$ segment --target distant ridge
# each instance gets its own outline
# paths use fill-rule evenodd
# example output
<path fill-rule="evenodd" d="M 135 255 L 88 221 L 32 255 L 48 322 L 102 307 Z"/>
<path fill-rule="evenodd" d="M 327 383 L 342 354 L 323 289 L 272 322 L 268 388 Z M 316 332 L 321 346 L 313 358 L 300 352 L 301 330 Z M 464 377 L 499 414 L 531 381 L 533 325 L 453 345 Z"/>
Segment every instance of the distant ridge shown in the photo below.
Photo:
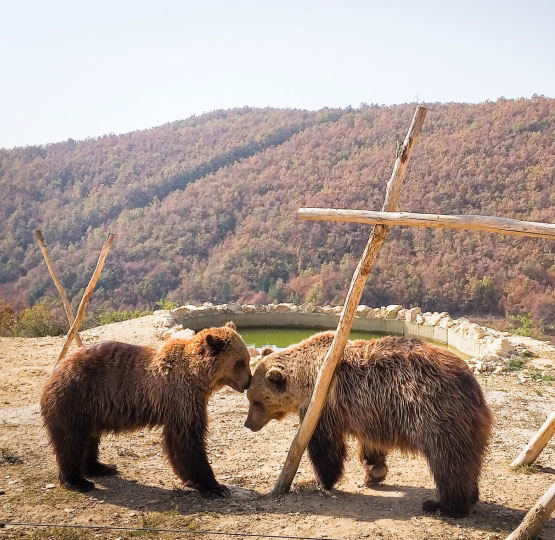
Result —
<path fill-rule="evenodd" d="M 181 301 L 232 301 L 313 300 L 321 304 L 340 301 L 369 231 L 366 226 L 298 222 L 295 212 L 300 205 L 379 209 L 392 164 L 396 140 L 402 137 L 415 105 L 409 104 L 392 107 L 363 107 L 356 109 L 312 111 L 244 108 L 211 113 L 147 130 L 83 141 L 0 151 L 0 298 L 27 304 L 54 292 L 32 238 L 33 228 L 41 227 L 70 297 L 77 296 L 86 284 L 98 250 L 108 230 L 120 233 L 94 299 L 113 307 L 147 305 L 167 295 Z M 488 214 L 555 223 L 555 100 L 541 97 L 528 100 L 502 100 L 475 105 L 432 104 L 402 193 L 401 210 L 420 212 Z M 485 234 L 395 228 L 391 234 L 362 300 L 371 305 L 400 303 L 455 313 L 529 313 L 555 323 L 555 260 L 552 242 L 509 238 Z"/>

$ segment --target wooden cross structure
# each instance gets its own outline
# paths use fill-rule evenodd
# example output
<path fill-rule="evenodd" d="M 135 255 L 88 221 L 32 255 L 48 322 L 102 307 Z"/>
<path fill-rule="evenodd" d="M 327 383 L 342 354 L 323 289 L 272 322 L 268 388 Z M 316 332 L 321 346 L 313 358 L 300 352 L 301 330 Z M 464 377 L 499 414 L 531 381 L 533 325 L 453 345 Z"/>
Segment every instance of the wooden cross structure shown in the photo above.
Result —
<path fill-rule="evenodd" d="M 418 226 L 478 230 L 521 236 L 541 237 L 555 240 L 555 225 L 484 216 L 464 216 L 405 213 L 396 212 L 401 187 L 416 142 L 420 135 L 427 111 L 424 107 L 418 105 L 403 144 L 398 144 L 392 174 L 387 184 L 384 204 L 381 212 L 308 208 L 299 208 L 298 217 L 307 220 L 326 220 L 375 224 L 372 232 L 352 278 L 334 337 L 317 377 L 313 393 L 305 416 L 293 440 L 280 475 L 272 493 L 278 495 L 288 491 L 298 468 L 302 456 L 314 431 L 323 408 L 336 367 L 342 357 L 365 285 L 373 264 L 385 238 L 390 225 Z M 554 509 L 555 503 L 555 482 L 549 491 L 543 496 L 529 513 L 533 515 L 528 525 L 525 519 L 521 525 L 525 534 L 533 530 L 539 530 Z M 526 538 L 515 535 L 511 540 Z"/>
<path fill-rule="evenodd" d="M 85 315 L 88 304 L 100 275 L 110 248 L 116 237 L 114 233 L 109 233 L 108 237 L 102 249 L 95 269 L 82 298 L 75 319 L 65 291 L 55 271 L 48 253 L 41 231 L 38 229 L 33 232 L 44 258 L 50 274 L 60 296 L 70 326 L 64 344 L 56 362 L 57 363 L 65 356 L 74 337 L 78 346 L 82 347 L 83 343 L 78 333 L 78 329 Z"/>

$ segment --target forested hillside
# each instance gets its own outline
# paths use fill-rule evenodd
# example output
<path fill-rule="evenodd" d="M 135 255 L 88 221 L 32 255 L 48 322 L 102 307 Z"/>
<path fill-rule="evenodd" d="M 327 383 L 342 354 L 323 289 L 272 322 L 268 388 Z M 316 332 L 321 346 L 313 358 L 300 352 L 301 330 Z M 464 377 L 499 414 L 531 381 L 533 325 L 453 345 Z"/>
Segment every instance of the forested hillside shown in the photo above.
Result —
<path fill-rule="evenodd" d="M 87 283 L 108 230 L 119 233 L 93 301 L 113 308 L 147 306 L 166 296 L 179 302 L 210 301 L 217 302 L 312 301 L 322 304 L 341 301 L 370 229 L 361 225 L 299 222 L 295 210 L 302 205 L 360 209 L 380 209 L 393 162 L 396 142 L 405 136 L 415 105 L 312 111 L 246 108 L 212 113 L 144 131 L 98 139 L 0 151 L 0 298 L 22 307 L 55 292 L 31 233 L 40 227 L 69 296 L 77 298 Z M 540 97 L 529 100 L 487 102 L 479 105 L 431 104 L 401 196 L 401 211 L 494 215 L 555 223 L 555 100 Z M 553 242 L 470 232 L 392 228 L 362 299 L 372 305 L 399 303 L 455 313 L 527 313 L 548 323 L 555 323 L 555 259 Z"/>

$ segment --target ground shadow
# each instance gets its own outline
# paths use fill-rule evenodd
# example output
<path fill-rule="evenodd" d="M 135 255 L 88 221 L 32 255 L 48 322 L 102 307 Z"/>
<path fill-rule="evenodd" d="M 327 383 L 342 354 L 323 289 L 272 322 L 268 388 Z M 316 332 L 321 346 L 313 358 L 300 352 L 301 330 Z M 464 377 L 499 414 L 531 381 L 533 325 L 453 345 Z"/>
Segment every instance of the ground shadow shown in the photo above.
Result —
<path fill-rule="evenodd" d="M 154 512 L 175 511 L 185 515 L 201 512 L 216 512 L 222 515 L 250 516 L 270 513 L 288 515 L 296 514 L 302 509 L 303 514 L 309 514 L 351 519 L 362 522 L 370 523 L 385 517 L 401 521 L 424 515 L 421 509 L 424 499 L 436 498 L 435 490 L 425 488 L 384 484 L 374 489 L 368 489 L 366 493 L 355 493 L 338 490 L 323 492 L 310 484 L 302 486 L 300 491 L 277 497 L 246 490 L 228 499 L 206 500 L 195 491 L 186 489 L 170 489 L 146 485 L 117 476 L 95 479 L 97 489 L 86 494 L 109 503 L 133 510 Z M 525 511 L 490 502 L 480 502 L 472 508 L 469 517 L 456 520 L 435 515 L 436 519 L 466 527 L 490 531 L 509 530 L 515 528 L 525 516 Z M 235 493 L 242 488 L 235 488 Z"/>

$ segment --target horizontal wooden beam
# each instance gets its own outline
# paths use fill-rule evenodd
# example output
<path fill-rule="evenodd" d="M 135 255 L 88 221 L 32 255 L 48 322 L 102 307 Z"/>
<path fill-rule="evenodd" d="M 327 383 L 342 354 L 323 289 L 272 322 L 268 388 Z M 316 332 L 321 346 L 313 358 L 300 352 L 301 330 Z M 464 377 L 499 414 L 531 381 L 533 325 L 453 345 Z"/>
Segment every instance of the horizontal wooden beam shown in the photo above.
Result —
<path fill-rule="evenodd" d="M 300 208 L 297 213 L 300 219 L 305 220 L 347 222 L 370 224 L 392 225 L 476 230 L 509 235 L 535 237 L 555 240 L 555 224 L 521 221 L 513 219 L 478 215 L 445 215 L 402 212 L 388 212 L 319 208 Z"/>

